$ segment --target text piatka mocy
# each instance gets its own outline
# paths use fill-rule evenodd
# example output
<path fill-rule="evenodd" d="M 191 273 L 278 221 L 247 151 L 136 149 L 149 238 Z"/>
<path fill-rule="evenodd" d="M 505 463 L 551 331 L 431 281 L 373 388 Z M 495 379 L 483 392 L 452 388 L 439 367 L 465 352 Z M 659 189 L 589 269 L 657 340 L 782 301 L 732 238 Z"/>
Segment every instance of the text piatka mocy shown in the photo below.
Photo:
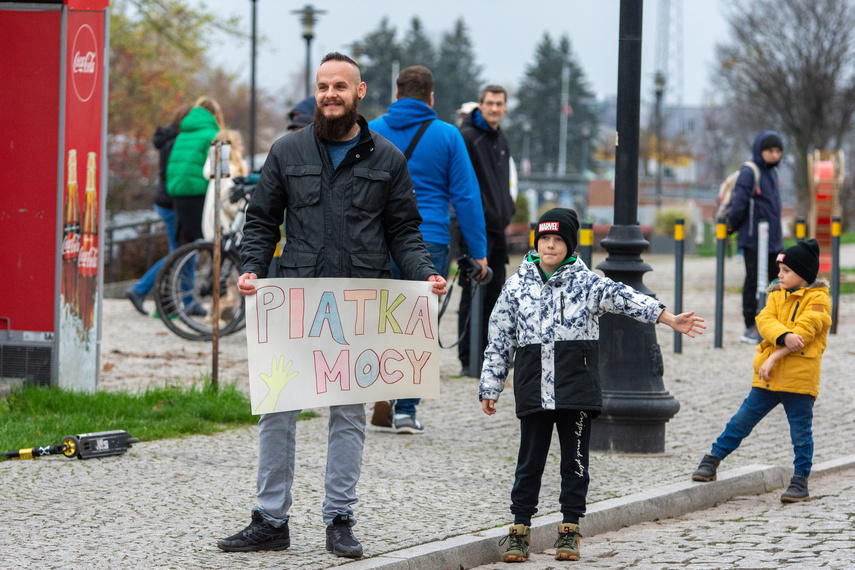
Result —
<path fill-rule="evenodd" d="M 271 279 L 255 281 L 256 294 L 247 300 L 247 334 L 250 362 L 250 385 L 254 413 L 261 413 L 406 397 L 439 397 L 436 328 L 437 297 L 431 293 L 430 283 L 369 279 Z"/>

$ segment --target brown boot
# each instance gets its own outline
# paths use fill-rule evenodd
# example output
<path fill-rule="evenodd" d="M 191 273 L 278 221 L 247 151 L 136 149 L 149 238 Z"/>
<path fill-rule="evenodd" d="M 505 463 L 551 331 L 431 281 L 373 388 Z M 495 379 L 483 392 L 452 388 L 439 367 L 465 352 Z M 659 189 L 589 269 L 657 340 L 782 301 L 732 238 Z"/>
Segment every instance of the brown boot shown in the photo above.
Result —
<path fill-rule="evenodd" d="M 507 563 L 514 562 L 525 562 L 529 555 L 531 532 L 530 527 L 522 524 L 510 526 L 508 535 L 503 538 L 499 543 L 501 545 L 507 542 L 506 550 L 502 556 L 502 560 Z"/>
<path fill-rule="evenodd" d="M 557 549 L 555 555 L 555 560 L 569 560 L 574 561 L 580 558 L 580 539 L 582 535 L 579 532 L 579 524 L 559 523 L 558 528 L 558 538 L 554 546 Z"/>
<path fill-rule="evenodd" d="M 371 425 L 382 427 L 393 427 L 393 401 L 383 400 L 375 403 L 371 420 L 370 421 Z"/>

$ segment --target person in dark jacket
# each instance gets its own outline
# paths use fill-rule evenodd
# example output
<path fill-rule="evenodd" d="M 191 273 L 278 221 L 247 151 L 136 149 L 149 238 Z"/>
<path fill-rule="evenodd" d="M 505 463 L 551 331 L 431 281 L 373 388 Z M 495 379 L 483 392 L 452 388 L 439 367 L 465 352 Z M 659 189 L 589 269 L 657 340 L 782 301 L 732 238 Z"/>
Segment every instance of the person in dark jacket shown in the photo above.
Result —
<path fill-rule="evenodd" d="M 506 265 L 509 259 L 505 233 L 515 209 L 510 190 L 510 152 L 507 140 L 499 125 L 507 109 L 507 92 L 502 86 L 488 85 L 479 92 L 479 107 L 466 116 L 460 129 L 477 177 L 482 197 L 487 235 L 487 263 L 493 273 L 492 279 L 484 288 L 482 299 L 482 338 L 477 340 L 479 353 L 486 344 L 489 315 L 498 298 L 506 278 Z M 478 377 L 479 370 L 469 371 L 470 353 L 470 340 L 468 319 L 471 309 L 471 296 L 472 280 L 461 275 L 461 300 L 458 312 L 458 334 L 461 340 L 458 345 L 458 354 L 462 367 L 461 375 Z M 465 252 L 465 245 L 461 243 L 461 250 Z"/>
<path fill-rule="evenodd" d="M 180 132 L 180 123 L 193 107 L 189 104 L 182 104 L 174 113 L 170 124 L 165 126 L 158 126 L 153 137 L 153 144 L 159 152 L 159 168 L 157 186 L 154 201 L 154 208 L 165 224 L 168 243 L 169 253 L 173 252 L 176 248 L 175 214 L 173 208 L 173 201 L 167 192 L 166 178 L 168 161 L 176 138 Z M 126 291 L 125 295 L 141 315 L 148 315 L 143 303 L 148 293 L 153 289 L 158 271 L 166 258 L 164 257 L 155 263 L 138 282 Z"/>
<path fill-rule="evenodd" d="M 755 183 L 753 170 L 748 166 L 743 166 L 734 189 L 730 214 L 731 225 L 738 233 L 737 244 L 743 255 L 746 271 L 743 289 L 743 317 L 746 329 L 741 341 L 758 344 L 762 340 L 754 321 L 759 309 L 756 296 L 758 285 L 758 258 L 760 254 L 767 255 L 768 283 L 777 277 L 776 255 L 783 249 L 781 216 L 782 208 L 777 167 L 781 159 L 783 145 L 780 137 L 775 131 L 762 131 L 755 139 L 752 151 L 752 160 L 757 166 L 760 173 L 759 188 L 756 194 L 753 193 Z M 768 251 L 758 252 L 758 223 L 765 219 L 769 225 Z"/>
<path fill-rule="evenodd" d="M 540 217 L 535 234 L 536 256 L 532 252 L 506 284 L 490 318 L 489 339 L 480 381 L 480 399 L 486 415 L 496 414 L 495 404 L 504 388 L 512 355 L 514 359 L 514 392 L 516 414 L 520 421 L 520 446 L 510 508 L 515 521 L 504 541 L 508 544 L 502 558 L 506 562 L 524 562 L 529 554 L 531 517 L 536 514 L 542 474 L 548 454 L 554 425 L 558 432 L 561 450 L 561 493 L 559 499 L 563 520 L 558 526 L 557 560 L 579 560 L 579 518 L 584 516 L 589 479 L 588 466 L 591 422 L 602 410 L 602 395 L 598 373 L 599 316 L 605 313 L 621 314 L 642 322 L 664 324 L 691 337 L 704 331 L 703 319 L 689 312 L 674 316 L 660 302 L 626 285 L 598 275 L 588 269 L 575 253 L 579 223 L 574 210 L 556 207 Z"/>
<path fill-rule="evenodd" d="M 286 239 L 275 276 L 293 278 L 339 277 L 390 279 L 390 253 L 407 279 L 431 281 L 435 294 L 445 294 L 445 281 L 434 268 L 418 228 L 421 221 L 412 184 L 403 155 L 385 138 L 369 131 L 366 120 L 357 113 L 357 104 L 367 91 L 355 62 L 343 54 L 331 53 L 324 57 L 317 73 L 315 119 L 313 124 L 283 137 L 274 143 L 248 207 L 242 249 L 242 274 L 237 285 L 244 296 L 256 293 L 250 280 L 266 277 L 285 212 Z M 217 543 L 225 551 L 284 550 L 290 546 L 289 522 L 295 462 L 295 441 L 298 410 L 260 415 L 259 424 L 258 506 L 253 510 L 252 521 L 245 529 Z M 328 450 L 323 518 L 326 524 L 326 549 L 338 556 L 361 557 L 363 549 L 350 528 L 356 523 L 352 507 L 357 501 L 356 486 L 360 476 L 365 435 L 365 404 L 330 406 Z"/>
<path fill-rule="evenodd" d="M 485 222 L 479 186 L 461 134 L 456 127 L 438 119 L 433 107 L 434 93 L 434 81 L 430 70 L 424 66 L 411 66 L 402 70 L 397 79 L 396 102 L 389 107 L 385 115 L 369 123 L 369 127 L 387 138 L 402 152 L 406 151 L 423 125 L 427 122 L 427 127 L 411 152 L 408 162 L 422 220 L 420 229 L 435 268 L 443 277 L 447 277 L 450 236 L 450 205 L 453 205 L 470 253 L 481 268 L 481 276 L 486 275 L 487 267 Z M 377 402 L 371 422 L 383 427 L 392 427 L 399 433 L 414 434 L 423 432 L 424 426 L 416 417 L 416 408 L 420 399 L 398 399 L 393 410 L 388 402 Z M 400 278 L 400 272 L 393 266 L 393 276 Z"/>

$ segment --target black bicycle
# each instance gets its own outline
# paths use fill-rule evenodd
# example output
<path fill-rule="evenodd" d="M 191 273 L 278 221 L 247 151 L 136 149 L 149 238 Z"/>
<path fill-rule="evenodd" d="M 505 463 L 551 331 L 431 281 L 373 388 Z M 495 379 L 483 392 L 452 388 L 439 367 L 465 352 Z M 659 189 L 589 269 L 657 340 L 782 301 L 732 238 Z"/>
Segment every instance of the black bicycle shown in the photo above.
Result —
<path fill-rule="evenodd" d="M 212 241 L 199 241 L 181 246 L 168 256 L 158 273 L 154 292 L 157 310 L 160 318 L 171 331 L 187 340 L 210 340 L 213 336 L 214 245 Z M 239 254 L 246 207 L 255 185 L 241 177 L 235 180 L 228 199 L 233 203 L 243 202 L 228 232 L 221 237 L 219 281 L 219 335 L 223 336 L 245 328 L 245 302 L 237 287 L 241 266 Z"/>

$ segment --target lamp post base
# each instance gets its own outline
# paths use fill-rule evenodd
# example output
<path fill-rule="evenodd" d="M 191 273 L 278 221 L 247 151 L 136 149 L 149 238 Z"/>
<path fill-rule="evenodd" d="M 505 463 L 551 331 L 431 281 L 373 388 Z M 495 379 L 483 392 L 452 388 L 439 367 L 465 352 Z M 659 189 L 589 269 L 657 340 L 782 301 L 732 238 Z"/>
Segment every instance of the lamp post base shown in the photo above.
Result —
<path fill-rule="evenodd" d="M 603 396 L 603 410 L 592 426 L 590 449 L 596 451 L 627 453 L 663 453 L 665 445 L 665 425 L 679 410 L 679 402 L 665 390 L 662 376 L 664 371 L 661 350 L 656 337 L 655 325 L 634 320 L 622 315 L 607 314 L 600 317 L 599 354 L 599 372 Z M 601 243 L 610 254 L 598 267 L 608 277 L 652 296 L 653 292 L 646 288 L 642 281 L 643 273 L 652 269 L 641 258 L 640 253 L 650 245 L 643 237 L 638 225 L 613 225 L 607 237 Z"/>
<path fill-rule="evenodd" d="M 680 404 L 673 395 L 664 391 L 659 393 L 643 392 L 610 392 L 604 395 L 604 411 L 593 423 L 591 432 L 590 449 L 594 451 L 617 453 L 627 453 L 648 454 L 665 453 L 665 423 L 679 411 Z"/>

